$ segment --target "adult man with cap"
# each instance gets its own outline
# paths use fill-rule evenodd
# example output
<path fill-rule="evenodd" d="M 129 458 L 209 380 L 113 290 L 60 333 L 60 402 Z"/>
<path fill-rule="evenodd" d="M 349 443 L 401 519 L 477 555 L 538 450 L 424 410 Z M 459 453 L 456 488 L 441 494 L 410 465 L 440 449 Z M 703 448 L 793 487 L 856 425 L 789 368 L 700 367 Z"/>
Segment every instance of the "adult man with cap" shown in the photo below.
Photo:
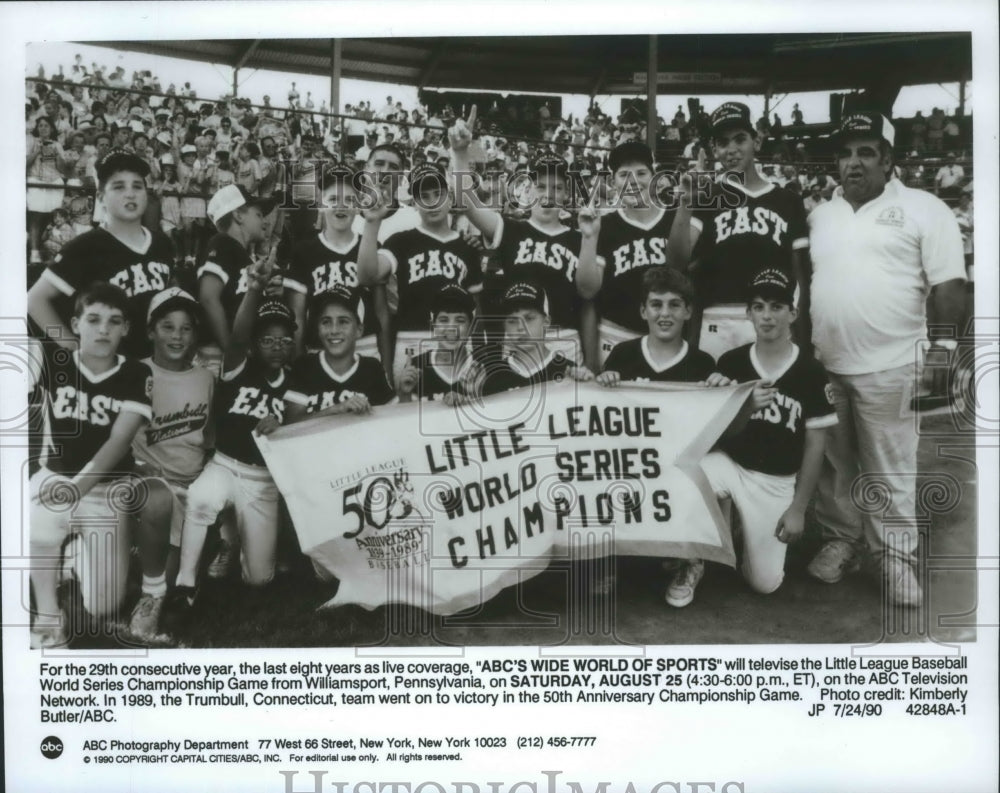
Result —
<path fill-rule="evenodd" d="M 266 217 L 273 207 L 271 199 L 251 197 L 241 186 L 231 184 L 217 191 L 208 202 L 207 215 L 218 231 L 209 241 L 207 257 L 197 271 L 199 290 L 199 301 L 205 311 L 209 334 L 219 346 L 217 354 L 226 347 L 234 318 L 248 286 L 247 271 L 253 264 L 250 251 L 253 244 L 265 238 Z"/>
<path fill-rule="evenodd" d="M 805 313 L 809 302 L 808 285 L 801 276 L 807 266 L 805 257 L 808 241 L 805 211 L 800 197 L 791 191 L 773 184 L 758 173 L 756 159 L 762 140 L 751 120 L 749 107 L 739 102 L 725 102 L 711 114 L 711 133 L 714 157 L 722 163 L 724 174 L 709 189 L 707 209 L 693 213 L 690 249 L 683 250 L 682 267 L 693 257 L 699 262 L 695 280 L 700 316 L 695 318 L 695 327 L 699 328 L 698 347 L 716 358 L 728 350 L 753 341 L 755 337 L 753 326 L 746 314 L 744 294 L 760 270 L 777 267 L 794 283 L 800 283 L 800 306 Z M 692 214 L 687 201 L 682 201 L 678 218 Z M 799 340 L 808 339 L 808 332 L 801 332 Z"/>
<path fill-rule="evenodd" d="M 96 281 L 105 281 L 124 290 L 129 298 L 130 330 L 121 347 L 121 352 L 131 356 L 143 356 L 149 352 L 150 344 L 144 329 L 147 306 L 153 295 L 171 283 L 174 254 L 170 240 L 159 230 L 150 230 L 141 225 L 148 198 L 145 180 L 149 173 L 149 164 L 130 149 L 112 149 L 97 165 L 98 199 L 105 211 L 105 222 L 103 226 L 84 233 L 67 243 L 28 293 L 28 315 L 40 329 L 57 343 L 69 349 L 76 349 L 76 340 L 68 325 L 75 295 Z"/>
<path fill-rule="evenodd" d="M 928 333 L 925 308 L 929 294 L 933 322 L 945 328 L 932 343 L 929 355 L 947 359 L 956 346 L 957 324 L 962 313 L 965 276 L 961 238 L 956 219 L 942 201 L 926 191 L 908 188 L 892 177 L 894 128 L 882 114 L 861 112 L 846 116 L 835 136 L 841 184 L 829 202 L 817 207 L 808 217 L 812 263 L 812 337 L 818 357 L 828 371 L 839 422 L 830 437 L 815 510 L 826 543 L 807 568 L 812 576 L 833 584 L 854 568 L 864 545 L 881 565 L 890 602 L 903 606 L 919 606 L 923 595 L 915 574 L 918 540 L 915 499 L 918 436 L 912 415 L 906 415 L 920 367 L 921 349 Z M 862 513 L 852 499 L 852 491 L 869 477 L 889 493 L 888 505 L 880 514 Z"/>

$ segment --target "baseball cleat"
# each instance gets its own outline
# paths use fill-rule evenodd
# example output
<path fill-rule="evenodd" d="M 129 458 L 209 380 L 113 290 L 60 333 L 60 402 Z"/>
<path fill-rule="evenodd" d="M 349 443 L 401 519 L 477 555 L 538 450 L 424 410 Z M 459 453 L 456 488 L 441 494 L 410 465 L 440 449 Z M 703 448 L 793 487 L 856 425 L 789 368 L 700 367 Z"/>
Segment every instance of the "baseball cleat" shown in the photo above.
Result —
<path fill-rule="evenodd" d="M 833 540 L 826 543 L 808 565 L 807 572 L 813 577 L 823 582 L 832 584 L 840 581 L 847 574 L 860 568 L 860 562 L 852 545 L 844 540 Z"/>
<path fill-rule="evenodd" d="M 159 620 L 165 599 L 165 595 L 155 596 L 147 593 L 143 593 L 132 612 L 129 625 L 129 631 L 134 637 L 147 640 L 156 636 L 158 632 Z"/>
<path fill-rule="evenodd" d="M 666 592 L 665 599 L 668 604 L 676 608 L 681 608 L 687 606 L 693 601 L 696 588 L 704 574 L 704 562 L 700 560 L 690 560 L 682 563 L 670 583 Z"/>

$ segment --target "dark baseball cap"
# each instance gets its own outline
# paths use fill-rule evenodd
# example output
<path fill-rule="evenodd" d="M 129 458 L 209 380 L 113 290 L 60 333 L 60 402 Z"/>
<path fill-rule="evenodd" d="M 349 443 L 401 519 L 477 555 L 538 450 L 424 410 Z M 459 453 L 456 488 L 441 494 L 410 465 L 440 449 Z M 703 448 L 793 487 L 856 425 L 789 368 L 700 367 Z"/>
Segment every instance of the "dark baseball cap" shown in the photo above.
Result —
<path fill-rule="evenodd" d="M 283 303 L 277 300 L 268 300 L 259 307 L 255 323 L 255 328 L 259 328 L 264 324 L 270 322 L 280 322 L 285 324 L 294 332 L 297 328 L 297 324 L 295 320 L 293 312 Z"/>
<path fill-rule="evenodd" d="M 138 174 L 144 178 L 150 174 L 150 167 L 147 161 L 138 155 L 129 147 L 111 149 L 96 167 L 98 182 L 102 184 L 115 173 L 126 171 Z"/>
<path fill-rule="evenodd" d="M 895 136 L 895 130 L 888 118 L 878 112 L 858 112 L 847 115 L 843 118 L 833 137 L 839 143 L 848 139 L 860 137 L 864 138 L 873 137 L 887 142 L 890 146 L 894 146 Z"/>
<path fill-rule="evenodd" d="M 326 291 L 315 296 L 313 303 L 313 311 L 329 304 L 337 304 L 346 308 L 357 317 L 358 321 L 363 324 L 365 316 L 365 307 L 359 290 L 348 287 L 342 284 L 335 284 Z"/>
<path fill-rule="evenodd" d="M 443 312 L 452 313 L 462 313 L 471 317 L 475 311 L 475 301 L 471 294 L 461 287 L 455 284 L 448 284 L 435 294 L 431 301 L 431 314 L 432 318 Z"/>
<path fill-rule="evenodd" d="M 568 170 L 568 162 L 563 158 L 551 153 L 545 153 L 535 159 L 529 172 L 532 179 L 537 180 L 541 175 L 550 176 L 557 176 L 566 177 Z"/>
<path fill-rule="evenodd" d="M 613 174 L 623 165 L 633 163 L 640 163 L 652 169 L 653 165 L 653 155 L 651 149 L 645 144 L 638 141 L 628 141 L 615 147 L 609 155 L 609 167 Z"/>
<path fill-rule="evenodd" d="M 790 306 L 794 305 L 795 282 L 788 274 L 777 268 L 765 268 L 757 273 L 750 285 L 747 296 L 748 301 L 758 297 L 775 299 Z"/>
<path fill-rule="evenodd" d="M 548 316 L 549 310 L 548 300 L 544 289 L 532 283 L 524 281 L 519 281 L 510 285 L 504 293 L 502 302 L 505 313 L 509 313 L 520 308 L 532 308 Z"/>
<path fill-rule="evenodd" d="M 757 134 L 751 119 L 750 111 L 747 105 L 737 102 L 726 102 L 719 106 L 710 116 L 711 132 L 713 136 L 727 129 L 737 128 L 746 130 L 752 134 Z"/>
<path fill-rule="evenodd" d="M 430 182 L 443 191 L 447 190 L 447 181 L 444 168 L 436 163 L 426 162 L 412 169 L 409 176 L 409 186 L 411 195 L 416 196 L 423 190 L 425 182 Z"/>

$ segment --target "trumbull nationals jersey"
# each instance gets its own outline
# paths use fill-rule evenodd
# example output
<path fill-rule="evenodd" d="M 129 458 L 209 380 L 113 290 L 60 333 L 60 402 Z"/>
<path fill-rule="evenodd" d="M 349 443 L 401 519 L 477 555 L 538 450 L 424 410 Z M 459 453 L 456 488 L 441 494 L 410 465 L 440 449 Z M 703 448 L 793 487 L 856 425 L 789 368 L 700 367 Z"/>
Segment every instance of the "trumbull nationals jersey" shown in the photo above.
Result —
<path fill-rule="evenodd" d="M 761 269 L 775 267 L 780 269 L 794 281 L 795 274 L 792 268 L 793 250 L 808 248 L 809 243 L 806 216 L 801 198 L 791 191 L 771 184 L 757 192 L 749 192 L 741 185 L 729 182 L 725 191 L 716 184 L 711 191 L 712 209 L 696 212 L 703 224 L 693 255 L 701 263 L 696 280 L 700 305 L 706 306 L 747 302 L 749 285 Z M 740 204 L 730 208 L 725 202 Z"/>
<path fill-rule="evenodd" d="M 143 357 L 151 351 L 151 344 L 146 334 L 146 316 L 149 303 L 153 295 L 169 286 L 172 278 L 173 249 L 169 239 L 160 232 L 151 232 L 144 228 L 145 244 L 139 248 L 131 248 L 102 227 L 84 233 L 64 245 L 52 264 L 42 275 L 64 295 L 70 299 L 96 281 L 105 281 L 122 289 L 129 297 L 129 334 L 123 341 L 120 351 L 128 357 Z M 71 303 L 68 299 L 59 313 L 68 316 L 72 313 Z"/>
<path fill-rule="evenodd" d="M 184 371 L 175 371 L 162 368 L 149 359 L 143 361 L 153 373 L 152 418 L 149 426 L 137 433 L 133 443 L 133 451 L 137 460 L 151 465 L 171 481 L 186 484 L 194 480 L 204 467 L 206 456 L 211 444 L 212 429 L 209 423 L 209 412 L 212 404 L 215 380 L 210 370 L 196 365 Z"/>
<path fill-rule="evenodd" d="M 216 387 L 214 409 L 216 441 L 217 451 L 246 464 L 264 467 L 265 463 L 252 434 L 260 420 L 272 414 L 281 421 L 284 411 L 283 397 L 287 380 L 284 370 L 274 374 L 250 357 L 232 370 L 223 373 Z"/>
<path fill-rule="evenodd" d="M 231 328 L 240 304 L 249 287 L 247 272 L 252 263 L 250 253 L 233 238 L 226 234 L 218 233 L 209 240 L 208 251 L 205 260 L 196 272 L 199 279 L 209 274 L 223 282 L 223 288 L 220 299 L 226 316 L 228 326 Z"/>
<path fill-rule="evenodd" d="M 420 227 L 390 235 L 378 254 L 387 258 L 397 279 L 399 299 L 395 328 L 400 331 L 423 331 L 428 329 L 430 321 L 429 315 L 432 298 L 447 284 L 458 284 L 472 294 L 482 290 L 481 255 L 456 232 L 452 231 L 442 238 Z"/>
<path fill-rule="evenodd" d="M 834 408 L 826 374 L 821 364 L 800 354 L 799 348 L 793 344 L 794 354 L 784 370 L 777 377 L 764 371 L 757 357 L 755 344 L 748 344 L 721 355 L 716 369 L 722 374 L 741 383 L 761 379 L 772 380 L 777 391 L 773 402 L 766 408 L 753 413 L 745 428 L 737 435 L 722 443 L 723 450 L 736 462 L 745 468 L 773 475 L 795 475 L 801 466 L 807 428 L 823 428 L 837 424 L 837 416 Z"/>
<path fill-rule="evenodd" d="M 640 314 L 640 296 L 643 276 L 646 268 L 667 265 L 667 245 L 675 213 L 663 208 L 651 223 L 645 224 L 627 217 L 621 209 L 602 218 L 597 247 L 597 263 L 603 267 L 603 282 L 597 297 L 597 305 L 601 318 L 639 334 L 647 332 L 647 326 Z M 694 216 L 690 224 L 699 229 L 701 221 Z"/>
<path fill-rule="evenodd" d="M 82 362 L 78 351 L 72 353 L 45 342 L 47 403 L 44 450 L 41 464 L 53 472 L 72 478 L 78 474 L 110 437 L 112 426 L 122 413 L 134 413 L 148 421 L 151 417 L 152 373 L 147 365 L 118 355 L 113 368 L 96 375 Z M 102 482 L 130 473 L 134 467 L 134 459 L 130 450 L 114 464 Z"/>
<path fill-rule="evenodd" d="M 292 252 L 290 268 L 284 279 L 284 286 L 305 295 L 308 299 L 327 292 L 337 284 L 359 290 L 357 265 L 360 237 L 354 233 L 350 242 L 341 247 L 333 245 L 320 233 L 310 236 L 295 246 Z M 379 327 L 375 314 L 371 289 L 360 288 L 365 312 L 363 336 L 377 334 Z"/>
<path fill-rule="evenodd" d="M 699 382 L 705 380 L 716 368 L 714 359 L 703 351 L 691 349 L 686 342 L 682 342 L 681 349 L 676 357 L 661 365 L 655 364 L 649 352 L 647 335 L 615 345 L 604 364 L 604 371 L 617 371 L 623 381 L 656 382 Z"/>
<path fill-rule="evenodd" d="M 365 395 L 373 406 L 388 404 L 395 396 L 387 380 L 382 364 L 377 359 L 366 356 L 356 356 L 354 364 L 345 374 L 339 375 L 329 367 L 323 351 L 304 355 L 293 365 L 284 397 L 288 402 L 306 407 L 308 413 L 324 410 L 341 403 L 356 395 Z"/>
<path fill-rule="evenodd" d="M 552 324 L 562 328 L 577 329 L 579 324 L 578 298 L 575 279 L 581 242 L 581 233 L 564 225 L 551 232 L 540 227 L 530 220 L 523 221 L 500 218 L 496 237 L 490 246 L 499 252 L 500 277 L 507 283 L 522 279 L 530 281 L 544 288 L 549 301 L 549 314 Z"/>

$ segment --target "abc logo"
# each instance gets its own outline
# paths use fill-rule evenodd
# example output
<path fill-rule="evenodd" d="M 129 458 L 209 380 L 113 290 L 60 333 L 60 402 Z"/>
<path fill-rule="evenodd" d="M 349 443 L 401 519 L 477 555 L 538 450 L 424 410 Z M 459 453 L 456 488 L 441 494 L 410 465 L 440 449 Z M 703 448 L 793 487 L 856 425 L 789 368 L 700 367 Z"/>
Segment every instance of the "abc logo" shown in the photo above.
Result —
<path fill-rule="evenodd" d="M 49 736 L 41 742 L 40 750 L 43 756 L 49 759 L 56 759 L 63 753 L 64 747 L 62 740 L 55 736 Z"/>

